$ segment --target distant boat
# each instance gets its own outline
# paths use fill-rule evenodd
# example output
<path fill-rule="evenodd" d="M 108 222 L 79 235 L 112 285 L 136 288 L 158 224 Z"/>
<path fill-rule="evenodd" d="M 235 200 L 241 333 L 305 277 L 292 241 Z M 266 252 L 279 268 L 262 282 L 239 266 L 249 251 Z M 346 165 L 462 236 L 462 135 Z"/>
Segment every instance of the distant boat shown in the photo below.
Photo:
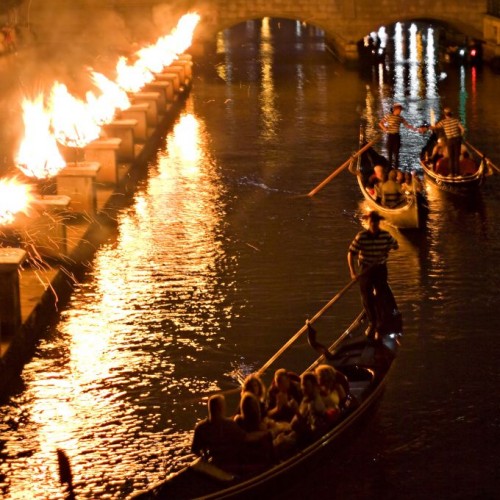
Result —
<path fill-rule="evenodd" d="M 467 195 L 474 191 L 483 184 L 486 176 L 490 174 L 486 159 L 479 157 L 475 151 L 467 147 L 471 159 L 475 162 L 477 170 L 473 173 L 466 175 L 455 175 L 457 176 L 445 175 L 435 170 L 435 167 L 430 158 L 434 147 L 438 138 L 436 134 L 432 134 L 422 151 L 420 157 L 420 164 L 424 172 L 426 179 L 441 190 L 456 194 Z"/>
<path fill-rule="evenodd" d="M 381 215 L 391 224 L 401 229 L 415 229 L 420 228 L 424 219 L 426 212 L 426 200 L 422 193 L 417 192 L 414 185 L 411 192 L 406 192 L 398 205 L 394 207 L 389 207 L 383 204 L 381 200 L 375 199 L 368 190 L 367 182 L 370 174 L 373 172 L 374 163 L 374 159 L 380 159 L 382 164 L 388 164 L 387 159 L 381 155 L 372 147 L 358 156 L 356 164 L 351 165 L 349 169 L 351 173 L 356 175 L 360 190 L 370 210 L 375 210 Z M 360 149 L 365 143 L 362 133 L 360 139 Z"/>

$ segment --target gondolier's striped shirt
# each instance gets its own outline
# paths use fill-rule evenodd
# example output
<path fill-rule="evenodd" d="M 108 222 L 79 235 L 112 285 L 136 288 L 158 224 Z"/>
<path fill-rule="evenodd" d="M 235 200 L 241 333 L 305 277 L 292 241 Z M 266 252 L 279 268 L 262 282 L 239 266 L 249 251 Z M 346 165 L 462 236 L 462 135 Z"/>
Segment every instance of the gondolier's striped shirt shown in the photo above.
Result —
<path fill-rule="evenodd" d="M 357 255 L 361 266 L 368 266 L 376 264 L 384 264 L 387 260 L 389 251 L 393 249 L 395 250 L 399 248 L 397 240 L 392 237 L 388 231 L 380 230 L 376 235 L 367 230 L 365 230 L 358 233 L 350 245 L 349 250 L 352 254 Z"/>
<path fill-rule="evenodd" d="M 404 117 L 390 113 L 386 115 L 383 119 L 387 130 L 386 130 L 388 134 L 400 134 L 400 128 L 401 124 L 407 125 L 407 122 Z"/>
<path fill-rule="evenodd" d="M 438 128 L 443 128 L 444 132 L 447 139 L 456 138 L 461 136 L 461 131 L 460 122 L 457 118 L 451 117 L 446 117 L 438 122 L 435 127 Z"/>

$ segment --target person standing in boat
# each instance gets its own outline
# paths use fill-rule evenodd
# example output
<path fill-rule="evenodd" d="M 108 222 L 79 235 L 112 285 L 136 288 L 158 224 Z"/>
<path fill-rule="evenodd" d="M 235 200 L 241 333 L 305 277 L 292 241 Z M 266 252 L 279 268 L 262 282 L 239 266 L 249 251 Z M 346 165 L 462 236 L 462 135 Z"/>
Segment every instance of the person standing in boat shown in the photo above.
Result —
<path fill-rule="evenodd" d="M 465 130 L 459 119 L 454 116 L 450 108 L 444 108 L 444 118 L 439 121 L 436 125 L 430 127 L 431 130 L 436 131 L 443 131 L 446 141 L 446 145 L 448 153 L 450 167 L 452 176 L 459 175 L 459 166 L 461 150 L 462 137 L 465 132 Z"/>
<path fill-rule="evenodd" d="M 351 278 L 359 280 L 363 305 L 368 319 L 369 325 L 365 333 L 369 338 L 375 338 L 377 330 L 382 326 L 383 320 L 382 313 L 383 307 L 377 307 L 378 305 L 386 307 L 392 303 L 393 296 L 387 281 L 388 275 L 386 264 L 390 250 L 395 250 L 399 248 L 398 242 L 387 231 L 380 229 L 380 222 L 383 218 L 378 212 L 373 211 L 363 217 L 368 221 L 368 229 L 362 230 L 356 235 L 349 248 L 347 257 Z M 357 256 L 358 267 L 355 262 Z"/>
<path fill-rule="evenodd" d="M 391 113 L 386 114 L 379 122 L 379 126 L 387 135 L 387 150 L 389 165 L 394 168 L 399 169 L 399 154 L 401 143 L 400 128 L 402 124 L 407 128 L 418 133 L 419 129 L 408 123 L 406 119 L 401 114 L 403 107 L 400 103 L 395 103 L 391 109 Z"/>

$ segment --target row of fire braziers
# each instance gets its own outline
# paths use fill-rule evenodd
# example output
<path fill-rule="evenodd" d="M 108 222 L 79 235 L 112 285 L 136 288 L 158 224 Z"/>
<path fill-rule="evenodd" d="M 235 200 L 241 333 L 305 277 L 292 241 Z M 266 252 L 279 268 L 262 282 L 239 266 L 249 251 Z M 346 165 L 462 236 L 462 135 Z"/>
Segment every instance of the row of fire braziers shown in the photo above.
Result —
<path fill-rule="evenodd" d="M 53 178 L 38 183 L 38 191 L 31 200 L 29 212 L 17 214 L 13 223 L 0 228 L 0 278 L 0 349 L 8 347 L 2 345 L 2 340 L 19 330 L 22 320 L 19 277 L 21 269 L 43 260 L 69 265 L 74 262 L 73 247 L 79 243 L 68 240 L 68 227 L 79 221 L 80 226 L 90 226 L 111 196 L 132 168 L 153 135 L 157 133 L 159 128 L 176 110 L 175 104 L 187 94 L 192 81 L 192 60 L 190 54 L 184 54 L 156 76 L 154 81 L 145 85 L 140 91 L 129 95 L 131 106 L 118 114 L 114 120 L 102 127 L 101 137 L 80 149 L 65 148 L 64 154 L 67 165 Z"/>

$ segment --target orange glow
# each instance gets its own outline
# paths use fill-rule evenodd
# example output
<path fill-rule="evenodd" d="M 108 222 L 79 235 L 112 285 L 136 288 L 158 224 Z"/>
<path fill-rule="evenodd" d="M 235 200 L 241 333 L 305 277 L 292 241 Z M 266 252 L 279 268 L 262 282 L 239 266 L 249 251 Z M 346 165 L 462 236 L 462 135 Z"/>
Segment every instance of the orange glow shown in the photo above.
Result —
<path fill-rule="evenodd" d="M 33 188 L 32 185 L 19 182 L 16 178 L 5 179 L 0 179 L 0 224 L 3 225 L 11 224 L 14 220 L 16 214 L 21 212 L 26 213 L 33 196 L 32 192 Z"/>
<path fill-rule="evenodd" d="M 100 137 L 101 126 L 113 120 L 117 109 L 124 110 L 131 105 L 127 92 L 137 92 L 146 84 L 154 79 L 154 72 L 159 72 L 190 46 L 194 30 L 201 17 L 197 14 L 187 14 L 180 19 L 177 26 L 170 35 L 160 38 L 156 44 L 137 51 L 135 63 L 129 64 L 125 57 L 120 58 L 117 64 L 117 80 L 113 82 L 100 73 L 92 72 L 92 80 L 102 94 L 97 96 L 91 91 L 87 92 L 85 101 L 74 97 L 63 83 L 56 82 L 52 87 L 47 107 L 45 106 L 43 94 L 33 101 L 25 100 L 23 106 L 24 113 L 25 133 L 16 161 L 18 167 L 28 176 L 43 179 L 56 175 L 66 164 L 57 147 L 57 141 L 64 146 L 82 148 Z"/>
<path fill-rule="evenodd" d="M 22 105 L 23 111 L 23 117 L 25 128 L 25 136 L 20 146 L 16 161 L 16 165 L 25 175 L 39 179 L 45 179 L 56 175 L 61 169 L 65 167 L 66 163 L 58 149 L 56 141 L 50 130 L 50 115 L 45 108 L 43 98 L 40 94 L 34 101 L 24 100 Z"/>
<path fill-rule="evenodd" d="M 150 82 L 154 79 L 154 74 L 138 62 L 135 64 L 128 64 L 126 57 L 121 57 L 118 62 L 116 67 L 117 75 L 117 84 L 123 89 L 128 92 L 137 92 L 146 84 Z"/>
<path fill-rule="evenodd" d="M 183 53 L 191 45 L 194 30 L 200 19 L 199 15 L 195 13 L 191 13 L 183 16 L 179 21 L 177 26 L 170 35 L 159 38 L 155 44 L 149 46 L 139 50 L 136 54 L 137 59 L 134 64 L 129 64 L 124 57 L 120 58 L 116 67 L 117 75 L 117 82 L 119 86 L 128 92 L 137 92 L 146 84 L 150 82 L 154 79 L 154 74 L 160 72 L 175 60 L 179 54 Z"/>
<path fill-rule="evenodd" d="M 120 86 L 100 73 L 92 72 L 92 78 L 95 84 L 101 90 L 101 94 L 98 98 L 91 92 L 87 92 L 87 101 L 89 106 L 89 110 L 96 123 L 102 124 L 109 123 L 113 119 L 117 109 L 122 110 L 127 109 L 131 104 L 127 94 Z"/>
<path fill-rule="evenodd" d="M 199 135 L 199 123 L 193 114 L 186 114 L 181 117 L 179 123 L 176 124 L 173 131 L 173 140 L 172 147 L 174 148 L 174 152 L 181 160 L 183 165 L 187 165 L 190 171 L 199 171 L 199 165 L 196 164 L 199 161 L 201 154 L 200 150 L 193 138 L 197 138 Z"/>
<path fill-rule="evenodd" d="M 64 84 L 56 82 L 52 88 L 51 99 L 51 121 L 55 136 L 58 142 L 69 147 L 82 147 L 99 137 L 100 133 L 100 127 L 93 118 L 88 105 L 83 101 L 72 96 Z"/>

